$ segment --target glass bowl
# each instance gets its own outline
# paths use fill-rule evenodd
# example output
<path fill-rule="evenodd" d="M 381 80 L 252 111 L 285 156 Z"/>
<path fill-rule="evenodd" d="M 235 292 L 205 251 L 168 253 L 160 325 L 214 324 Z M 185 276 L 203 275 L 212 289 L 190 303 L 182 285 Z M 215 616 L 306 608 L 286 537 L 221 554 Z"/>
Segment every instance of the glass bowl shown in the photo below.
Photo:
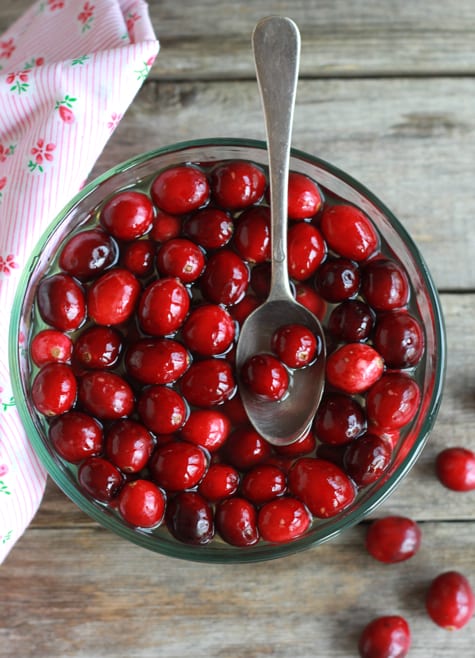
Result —
<path fill-rule="evenodd" d="M 393 254 L 405 267 L 412 289 L 411 304 L 425 331 L 425 354 L 415 373 L 422 393 L 422 402 L 415 418 L 404 430 L 394 450 L 390 466 L 379 480 L 359 492 L 353 504 L 333 518 L 315 521 L 304 535 L 285 544 L 277 544 L 260 541 L 255 545 L 243 548 L 229 545 L 216 537 L 206 545 L 191 545 L 179 542 L 163 527 L 153 531 L 135 528 L 122 521 L 116 512 L 85 494 L 76 483 L 76 467 L 61 459 L 52 448 L 47 435 L 48 422 L 33 406 L 30 395 L 31 382 L 36 368 L 29 358 L 28 346 L 33 334 L 43 327 L 35 307 L 35 296 L 42 277 L 51 270 L 61 245 L 66 238 L 89 220 L 90 212 L 117 189 L 143 185 L 155 173 L 170 166 L 186 162 L 212 164 L 224 160 L 245 159 L 267 167 L 267 153 L 265 142 L 227 138 L 193 141 L 175 144 L 146 153 L 118 165 L 89 184 L 68 204 L 49 226 L 34 250 L 20 280 L 12 313 L 9 342 L 10 362 L 14 392 L 22 422 L 33 447 L 50 476 L 71 500 L 96 521 L 125 539 L 152 551 L 182 559 L 214 563 L 252 562 L 276 558 L 302 550 L 329 540 L 362 520 L 393 492 L 414 465 L 424 446 L 435 421 L 441 400 L 445 369 L 445 338 L 443 318 L 436 288 L 426 265 L 414 242 L 400 222 L 370 191 L 347 174 L 328 163 L 301 151 L 292 150 L 290 168 L 314 179 L 322 189 L 362 209 L 372 221 L 387 252 Z"/>

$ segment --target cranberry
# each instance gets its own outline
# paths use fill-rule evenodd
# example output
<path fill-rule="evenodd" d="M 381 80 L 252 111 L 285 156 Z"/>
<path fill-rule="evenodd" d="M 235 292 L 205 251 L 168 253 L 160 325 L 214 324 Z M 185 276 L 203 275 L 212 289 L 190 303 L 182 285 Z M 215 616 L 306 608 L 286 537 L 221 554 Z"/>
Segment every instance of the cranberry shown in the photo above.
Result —
<path fill-rule="evenodd" d="M 115 325 L 123 323 L 130 318 L 134 311 L 141 289 L 140 284 L 135 276 L 125 268 L 114 268 L 103 274 L 93 282 L 88 290 L 87 299 L 87 306 L 89 318 L 99 325 Z"/>
<path fill-rule="evenodd" d="M 95 369 L 111 367 L 117 363 L 122 347 L 122 336 L 117 331 L 110 327 L 92 325 L 82 331 L 76 339 L 74 346 L 74 358 L 76 362 L 87 368 Z"/>
<path fill-rule="evenodd" d="M 301 282 L 295 283 L 295 298 L 297 302 L 301 304 L 313 313 L 318 318 L 322 321 L 324 318 L 326 313 L 327 307 L 326 301 L 309 285 Z"/>
<path fill-rule="evenodd" d="M 317 291 L 323 298 L 329 302 L 335 303 L 352 298 L 358 293 L 360 282 L 360 277 L 359 266 L 353 261 L 342 258 L 329 258 L 319 267 L 315 275 L 315 283 Z"/>
<path fill-rule="evenodd" d="M 475 607 L 475 597 L 471 586 L 467 578 L 461 573 L 457 571 L 448 571 L 438 575 L 431 583 L 426 596 L 426 609 L 431 619 L 439 626 L 447 630 L 455 630 L 460 629 L 468 623 L 473 615 Z"/>
<path fill-rule="evenodd" d="M 290 226 L 287 236 L 288 244 L 288 263 L 289 275 L 294 279 L 298 281 L 302 281 L 309 278 L 317 269 L 325 257 L 326 252 L 326 248 L 324 240 L 318 229 L 314 226 L 306 222 L 299 222 Z"/>
<path fill-rule="evenodd" d="M 181 218 L 177 217 L 178 216 L 168 214 L 162 211 L 158 210 L 154 219 L 149 235 L 150 239 L 156 242 L 165 242 L 180 235 L 182 224 Z"/>
<path fill-rule="evenodd" d="M 201 279 L 201 289 L 203 294 L 206 299 L 213 303 L 231 305 L 240 301 L 246 292 L 249 282 L 249 269 L 241 257 L 231 250 L 225 248 L 215 252 L 209 257 L 206 268 Z"/>
<path fill-rule="evenodd" d="M 207 458 L 205 452 L 198 446 L 185 441 L 172 441 L 157 447 L 149 462 L 149 467 L 153 480 L 167 491 L 180 491 L 193 488 L 200 482 L 207 469 Z"/>
<path fill-rule="evenodd" d="M 38 367 L 54 362 L 61 362 L 65 363 L 70 361 L 73 349 L 73 344 L 71 338 L 67 335 L 60 331 L 55 329 L 46 329 L 37 333 L 32 339 L 30 347 L 30 354 L 33 361 Z"/>
<path fill-rule="evenodd" d="M 328 393 L 323 396 L 316 414 L 313 425 L 313 431 L 316 437 L 324 443 L 332 445 L 345 445 L 359 437 L 366 430 L 366 420 L 364 410 L 357 400 L 347 395 L 340 393 Z"/>
<path fill-rule="evenodd" d="M 361 658 L 405 658 L 408 654 L 411 643 L 411 635 L 410 628 L 407 622 L 403 617 L 396 615 L 388 615 L 375 618 L 364 628 L 360 636 L 358 647 Z"/>
<path fill-rule="evenodd" d="M 221 405 L 221 409 L 229 419 L 234 427 L 240 425 L 247 423 L 249 420 L 241 399 L 239 393 L 236 393 L 233 397 L 227 400 Z"/>
<path fill-rule="evenodd" d="M 443 485 L 449 489 L 460 492 L 475 490 L 475 452 L 466 448 L 454 446 L 443 450 L 437 455 L 436 462 L 436 473 L 438 478 Z"/>
<path fill-rule="evenodd" d="M 199 361 L 195 361 L 183 376 L 180 382 L 182 393 L 190 405 L 200 407 L 210 407 L 221 403 L 230 398 L 234 393 L 236 389 L 236 383 L 233 374 L 233 370 L 231 366 L 226 360 L 210 358 Z"/>
<path fill-rule="evenodd" d="M 424 351 L 424 335 L 422 327 L 418 320 L 409 313 L 393 311 L 380 316 L 377 320 L 373 337 L 373 343 L 384 359 L 388 368 L 403 369 L 417 365 L 421 359 Z"/>
<path fill-rule="evenodd" d="M 39 311 L 42 318 L 46 323 L 61 331 L 68 331 L 77 329 L 84 321 L 86 316 L 86 306 L 85 295 L 82 287 L 70 274 L 58 273 L 42 279 L 38 287 L 37 295 L 37 299 Z"/>
<path fill-rule="evenodd" d="M 365 542 L 367 551 L 377 560 L 384 563 L 395 563 L 407 560 L 416 554 L 420 547 L 421 541 L 421 531 L 417 523 L 411 519 L 401 516 L 387 516 L 376 520 L 371 523 L 368 529 Z"/>
<path fill-rule="evenodd" d="M 205 448 L 211 453 L 215 452 L 223 445 L 227 438 L 231 429 L 231 424 L 227 416 L 217 409 L 194 409 L 190 414 L 186 422 L 181 431 L 181 436 L 185 440 Z"/>
<path fill-rule="evenodd" d="M 392 449 L 390 444 L 382 438 L 371 434 L 367 434 L 348 444 L 344 454 L 344 466 L 347 473 L 359 487 L 365 487 L 379 479 L 385 473 L 389 466 L 392 454 Z"/>
<path fill-rule="evenodd" d="M 130 415 L 134 407 L 134 395 L 130 386 L 122 377 L 115 373 L 107 371 L 92 371 L 83 375 L 79 381 L 78 394 L 79 401 L 85 410 L 104 420 L 113 420 Z"/>
<path fill-rule="evenodd" d="M 59 266 L 65 272 L 81 280 L 86 280 L 101 273 L 115 262 L 117 257 L 118 247 L 114 239 L 103 230 L 95 228 L 80 232 L 70 238 L 62 249 L 59 259 Z"/>
<path fill-rule="evenodd" d="M 33 381 L 31 392 L 32 400 L 35 407 L 38 411 L 46 416 L 53 416 L 65 413 L 71 409 L 75 402 L 77 391 L 77 385 L 75 377 L 70 366 L 62 363 L 49 363 L 42 367 L 35 377 Z"/>
<path fill-rule="evenodd" d="M 105 452 L 108 459 L 124 473 L 137 473 L 145 467 L 152 453 L 154 446 L 154 442 L 151 434 L 143 425 L 130 419 L 120 419 L 112 424 L 106 431 L 105 440 Z"/>
<path fill-rule="evenodd" d="M 245 320 L 250 314 L 254 310 L 261 304 L 260 300 L 256 296 L 252 294 L 246 294 L 239 302 L 231 307 L 229 312 L 232 318 L 241 326 Z"/>
<path fill-rule="evenodd" d="M 145 384 L 168 384 L 177 381 L 189 367 L 191 360 L 189 353 L 183 345 L 177 341 L 169 338 L 156 338 L 152 337 L 139 339 L 130 345 L 125 358 L 125 365 L 128 373 L 137 380 Z"/>
<path fill-rule="evenodd" d="M 354 485 L 346 473 L 336 465 L 331 462 L 322 459 L 309 457 L 301 457 L 294 463 L 288 474 L 288 487 L 291 494 L 301 500 L 308 508 L 312 514 L 318 518 L 331 518 L 346 508 L 354 501 L 356 493 Z"/>
<path fill-rule="evenodd" d="M 235 326 L 232 318 L 228 312 L 222 307 L 216 304 L 205 304 L 192 310 L 185 322 L 183 326 L 182 333 L 183 339 L 191 351 L 203 356 L 211 356 L 223 353 L 229 348 L 233 341 L 235 336 Z"/>
<path fill-rule="evenodd" d="M 261 262 L 254 266 L 251 271 L 250 282 L 252 289 L 259 299 L 263 299 L 267 297 L 270 291 L 271 271 L 271 266 L 270 262 Z"/>
<path fill-rule="evenodd" d="M 241 490 L 242 495 L 253 503 L 259 505 L 267 502 L 283 494 L 286 489 L 286 478 L 284 472 L 274 465 L 268 464 L 262 464 L 254 467 L 245 474 L 242 481 Z"/>
<path fill-rule="evenodd" d="M 169 387 L 161 385 L 153 385 L 143 390 L 140 395 L 137 406 L 138 413 L 141 420 L 148 429 L 157 434 L 168 434 L 179 430 L 184 425 L 187 415 L 187 409 L 185 401 L 179 393 Z"/>
<path fill-rule="evenodd" d="M 178 540 L 187 544 L 196 545 L 203 545 L 208 543 L 213 539 L 215 531 L 214 528 L 212 509 L 206 500 L 197 492 L 181 492 L 172 498 L 168 503 L 165 518 L 168 530 Z"/>
<path fill-rule="evenodd" d="M 364 341 L 369 338 L 373 328 L 374 322 L 374 315 L 370 307 L 365 303 L 357 299 L 344 301 L 333 309 L 328 320 L 328 330 L 339 340 L 347 342 L 353 342 Z"/>
<path fill-rule="evenodd" d="M 316 441 L 315 437 L 311 431 L 309 431 L 297 440 L 288 445 L 276 446 L 275 449 L 278 455 L 292 457 L 307 455 L 313 452 L 316 447 Z"/>
<path fill-rule="evenodd" d="M 255 395 L 268 400 L 279 400 L 283 398 L 288 391 L 289 383 L 289 374 L 282 362 L 271 354 L 261 353 L 252 356 L 242 365 L 241 376 L 243 384 Z"/>
<path fill-rule="evenodd" d="M 217 502 L 235 494 L 239 488 L 240 479 L 238 471 L 230 465 L 221 463 L 216 463 L 210 465 L 206 473 L 200 483 L 198 489 L 199 493 L 210 502 Z"/>
<path fill-rule="evenodd" d="M 250 162 L 239 160 L 224 163 L 219 165 L 212 171 L 211 178 L 211 184 L 213 197 L 217 204 L 225 208 L 232 210 L 242 209 L 259 201 L 263 195 L 267 184 L 265 175 L 262 169 L 256 165 Z"/>
<path fill-rule="evenodd" d="M 247 470 L 265 461 L 271 455 L 271 445 L 250 426 L 246 425 L 235 429 L 229 436 L 224 446 L 224 459 L 239 470 Z"/>
<path fill-rule="evenodd" d="M 327 443 L 319 443 L 316 447 L 315 453 L 315 457 L 324 460 L 328 461 L 334 464 L 340 468 L 344 470 L 344 454 L 347 446 L 343 444 L 339 445 L 335 445 Z"/>
<path fill-rule="evenodd" d="M 374 309 L 380 311 L 385 311 L 403 307 L 409 302 L 409 284 L 407 274 L 401 265 L 392 259 L 384 258 L 379 258 L 365 265 L 362 271 L 362 280 L 361 291 L 369 305 Z"/>
<path fill-rule="evenodd" d="M 154 211 L 152 202 L 148 196 L 140 192 L 132 190 L 126 190 L 117 193 L 107 200 L 100 211 L 99 220 L 102 226 L 112 235 L 118 240 L 129 241 L 136 239 L 145 234 L 150 228 L 152 224 Z"/>
<path fill-rule="evenodd" d="M 303 503 L 295 498 L 289 496 L 287 497 L 273 500 L 263 505 L 258 514 L 258 526 L 261 537 L 266 541 L 274 543 L 285 543 L 293 540 L 303 535 L 309 529 L 311 522 L 311 516 Z"/>
<path fill-rule="evenodd" d="M 366 401 L 367 417 L 370 423 L 385 429 L 399 429 L 412 421 L 418 410 L 421 399 L 421 393 L 417 382 L 408 375 L 394 372 L 395 373 L 386 373 L 368 390 Z"/>
<path fill-rule="evenodd" d="M 367 390 L 382 376 L 384 369 L 384 361 L 378 352 L 370 346 L 362 343 L 349 343 L 338 348 L 328 357 L 326 365 L 326 376 L 329 384 L 342 391 L 351 394 L 361 393 Z"/>
<path fill-rule="evenodd" d="M 154 202 L 159 208 L 167 213 L 180 214 L 191 212 L 206 204 L 209 197 L 209 185 L 205 174 L 197 167 L 190 165 L 177 165 L 161 171 L 152 182 L 150 193 Z"/>
<path fill-rule="evenodd" d="M 316 183 L 306 176 L 298 172 L 289 172 L 288 197 L 288 218 L 291 220 L 300 220 L 314 216 L 322 207 L 323 201 L 321 193 Z"/>
<path fill-rule="evenodd" d="M 273 350 L 282 362 L 291 368 L 299 368 L 307 365 L 312 362 L 316 355 L 317 349 L 317 342 L 313 333 L 306 326 L 299 324 L 288 324 L 282 326 L 275 331 L 271 339 L 271 345 Z"/>
<path fill-rule="evenodd" d="M 149 240 L 140 240 L 138 241 L 129 243 L 125 245 L 122 251 L 121 264 L 124 268 L 128 270 L 137 277 L 143 277 L 149 274 L 152 270 L 155 258 L 155 249 L 153 243 Z"/>
<path fill-rule="evenodd" d="M 70 411 L 55 418 L 51 423 L 49 429 L 49 439 L 57 453 L 64 459 L 72 463 L 78 463 L 88 456 L 97 455 L 101 453 L 103 445 L 103 431 L 101 426 L 98 421 L 87 414 L 76 411 Z"/>
<path fill-rule="evenodd" d="M 233 240 L 233 245 L 240 256 L 246 260 L 255 263 L 262 262 L 270 259 L 270 208 L 263 206 L 257 206 L 245 210 L 240 216 L 235 229 Z"/>
<path fill-rule="evenodd" d="M 185 234 L 199 245 L 205 249 L 217 249 L 222 247 L 230 241 L 234 231 L 234 225 L 231 217 L 226 211 L 211 207 L 207 207 L 189 216 L 185 221 L 183 226 L 183 230 Z"/>
<path fill-rule="evenodd" d="M 375 252 L 379 243 L 377 234 L 369 218 L 360 210 L 354 206 L 345 204 L 324 207 L 319 228 L 330 248 L 340 256 L 346 258 L 360 262 L 365 260 Z"/>
<path fill-rule="evenodd" d="M 98 500 L 103 502 L 107 502 L 114 498 L 119 492 L 124 482 L 123 476 L 117 468 L 107 460 L 102 457 L 92 456 L 86 458 L 80 465 L 78 471 L 78 480 L 80 485 L 89 495 Z"/>
<path fill-rule="evenodd" d="M 118 508 L 119 512 L 125 521 L 133 526 L 138 527 L 149 528 L 158 526 L 162 521 L 164 516 L 166 500 L 163 491 L 153 483 L 144 479 L 138 479 L 125 484 L 119 495 L 118 504 Z"/>
<path fill-rule="evenodd" d="M 139 300 L 138 309 L 138 319 L 143 331 L 154 336 L 163 336 L 175 332 L 182 324 L 188 312 L 190 304 L 190 298 L 186 288 L 181 281 L 172 277 L 167 277 L 152 282 L 143 292 Z"/>
<path fill-rule="evenodd" d="M 217 530 L 225 542 L 235 546 L 243 547 L 253 545 L 257 543 L 259 539 L 259 533 L 257 523 L 257 513 L 255 508 L 252 503 L 241 497 L 232 497 L 219 502 L 216 508 L 216 513 L 215 518 Z"/>
<path fill-rule="evenodd" d="M 205 258 L 203 253 L 199 246 L 187 239 L 183 238 L 174 238 L 162 244 L 158 251 L 157 258 L 157 265 L 159 273 L 163 276 L 176 277 L 180 279 L 183 283 L 191 283 L 201 275 L 205 265 Z"/>

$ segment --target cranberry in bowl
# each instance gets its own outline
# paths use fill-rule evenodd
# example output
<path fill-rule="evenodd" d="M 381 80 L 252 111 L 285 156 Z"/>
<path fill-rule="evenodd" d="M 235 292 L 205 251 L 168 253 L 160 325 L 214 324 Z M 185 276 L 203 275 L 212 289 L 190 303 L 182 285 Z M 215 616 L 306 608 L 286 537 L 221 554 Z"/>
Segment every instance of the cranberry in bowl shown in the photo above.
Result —
<path fill-rule="evenodd" d="M 363 519 L 395 489 L 416 461 L 429 436 L 440 406 L 445 370 L 445 336 L 443 319 L 435 284 L 417 247 L 402 225 L 379 199 L 353 178 L 326 162 L 294 149 L 290 159 L 288 248 L 291 285 L 297 299 L 317 314 L 325 329 L 327 358 L 325 392 L 310 432 L 290 446 L 274 448 L 250 425 L 242 405 L 234 356 L 241 326 L 248 314 L 265 299 L 269 284 L 269 195 L 266 143 L 232 138 L 180 143 L 149 152 L 121 164 L 87 185 L 63 210 L 42 237 L 21 277 L 11 319 L 9 344 L 12 379 L 19 413 L 31 444 L 53 480 L 85 512 L 109 530 L 141 547 L 176 558 L 213 563 L 251 562 L 277 558 L 325 542 Z M 260 362 L 274 364 L 290 393 L 295 369 L 306 367 L 323 352 L 300 327 L 288 326 L 284 317 L 279 335 L 269 340 L 269 354 Z M 258 394 L 274 391 L 271 369 L 254 382 Z"/>

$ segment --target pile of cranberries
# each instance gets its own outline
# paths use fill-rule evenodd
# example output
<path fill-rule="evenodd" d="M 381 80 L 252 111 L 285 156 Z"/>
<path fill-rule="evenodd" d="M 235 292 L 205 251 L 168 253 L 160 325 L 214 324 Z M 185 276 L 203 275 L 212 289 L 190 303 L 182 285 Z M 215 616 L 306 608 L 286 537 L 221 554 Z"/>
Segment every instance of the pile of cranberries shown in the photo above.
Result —
<path fill-rule="evenodd" d="M 226 160 L 214 164 L 186 163 L 169 167 L 105 199 L 63 243 L 50 269 L 38 285 L 34 308 L 36 330 L 29 344 L 33 366 L 31 397 L 37 412 L 45 417 L 50 445 L 77 475 L 77 484 L 87 496 L 112 509 L 127 524 L 147 532 L 164 527 L 179 541 L 201 546 L 216 538 L 235 547 L 248 547 L 260 542 L 285 543 L 302 536 L 318 520 L 334 517 L 353 503 L 359 491 L 381 478 L 390 466 L 394 449 L 418 411 L 422 399 L 416 371 L 424 352 L 424 332 L 411 299 L 411 286 L 405 269 L 385 245 L 369 218 L 358 208 L 332 195 L 305 175 L 292 171 L 289 178 L 288 213 L 289 272 L 296 299 L 316 314 L 325 325 L 328 354 L 324 395 L 310 433 L 290 446 L 274 448 L 251 427 L 240 399 L 234 358 L 240 327 L 250 312 L 266 298 L 270 281 L 270 217 L 266 171 L 252 161 Z M 293 369 L 307 367 L 316 356 L 315 337 L 299 325 L 288 325 L 284 318 L 272 341 L 272 354 L 255 355 L 245 367 L 241 380 L 258 395 L 279 400 L 291 384 Z"/>

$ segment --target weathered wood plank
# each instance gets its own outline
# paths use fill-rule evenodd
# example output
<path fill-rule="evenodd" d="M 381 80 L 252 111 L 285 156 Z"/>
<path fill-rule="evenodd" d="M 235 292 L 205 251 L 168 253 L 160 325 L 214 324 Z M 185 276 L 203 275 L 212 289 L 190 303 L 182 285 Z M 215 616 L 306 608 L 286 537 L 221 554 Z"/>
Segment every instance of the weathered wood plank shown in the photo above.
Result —
<path fill-rule="evenodd" d="M 30 530 L 8 558 L 0 574 L 2 589 L 2 621 L 0 625 L 0 656 L 30 658 L 116 658 L 123 655 L 132 658 L 181 658 L 188 655 L 210 658 L 286 658 L 291 655 L 297 658 L 348 658 L 356 655 L 356 644 L 361 629 L 374 615 L 398 613 L 407 617 L 413 632 L 412 658 L 472 655 L 473 623 L 461 631 L 449 633 L 433 625 L 424 610 L 424 597 L 430 580 L 440 571 L 455 567 L 474 579 L 473 524 L 447 523 L 422 525 L 423 541 L 420 552 L 408 562 L 390 566 L 377 563 L 364 550 L 364 527 L 360 526 L 331 542 L 291 557 L 254 565 L 197 565 L 159 556 L 130 545 L 99 529 Z"/>

